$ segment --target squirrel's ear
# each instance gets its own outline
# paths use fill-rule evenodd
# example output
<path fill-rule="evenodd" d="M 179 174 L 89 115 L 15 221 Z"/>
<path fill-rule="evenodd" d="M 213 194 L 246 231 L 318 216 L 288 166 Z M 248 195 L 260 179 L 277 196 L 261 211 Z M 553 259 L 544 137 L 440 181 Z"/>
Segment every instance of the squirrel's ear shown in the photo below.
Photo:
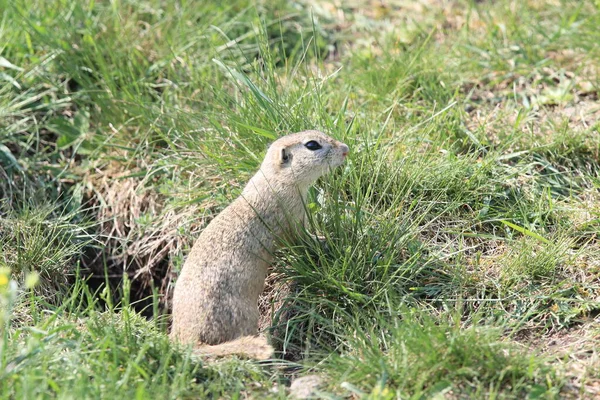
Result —
<path fill-rule="evenodd" d="M 280 151 L 280 164 L 282 165 L 289 164 L 292 158 L 292 154 L 284 148 L 283 147 Z"/>

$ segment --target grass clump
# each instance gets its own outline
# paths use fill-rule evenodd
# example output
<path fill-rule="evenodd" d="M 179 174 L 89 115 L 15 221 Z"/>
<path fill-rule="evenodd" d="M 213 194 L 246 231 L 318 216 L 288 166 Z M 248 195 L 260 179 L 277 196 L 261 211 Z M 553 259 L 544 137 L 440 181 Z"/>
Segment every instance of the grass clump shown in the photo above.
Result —
<path fill-rule="evenodd" d="M 514 284 L 519 281 L 529 280 L 534 281 L 544 279 L 551 281 L 559 275 L 561 266 L 563 267 L 574 259 L 574 255 L 571 250 L 573 243 L 567 238 L 557 238 L 553 240 L 546 240 L 542 242 L 537 238 L 526 237 L 517 240 L 512 244 L 510 249 L 500 262 L 502 269 L 502 278 L 508 284 Z"/>
<path fill-rule="evenodd" d="M 20 210 L 10 210 L 0 213 L 0 267 L 10 269 L 12 277 L 22 283 L 27 274 L 34 273 L 39 277 L 40 281 L 35 290 L 38 295 L 53 296 L 57 293 L 68 291 L 70 282 L 69 278 L 74 273 L 73 266 L 85 246 L 89 245 L 92 240 L 86 230 L 85 224 L 76 223 L 77 215 L 61 213 L 56 206 L 40 206 L 28 205 Z"/>
<path fill-rule="evenodd" d="M 396 323 L 386 319 L 376 320 L 374 326 L 366 330 L 362 328 L 345 341 L 346 353 L 340 356 L 334 355 L 323 364 L 334 371 L 333 385 L 356 395 L 372 398 L 430 398 L 438 396 L 451 396 L 459 398 L 508 398 L 527 394 L 550 398 L 557 394 L 562 384 L 561 379 L 549 365 L 532 355 L 525 355 L 517 344 L 501 340 L 501 331 L 479 326 L 461 327 L 460 323 L 445 317 L 434 317 L 425 312 L 413 310 L 403 310 Z"/>

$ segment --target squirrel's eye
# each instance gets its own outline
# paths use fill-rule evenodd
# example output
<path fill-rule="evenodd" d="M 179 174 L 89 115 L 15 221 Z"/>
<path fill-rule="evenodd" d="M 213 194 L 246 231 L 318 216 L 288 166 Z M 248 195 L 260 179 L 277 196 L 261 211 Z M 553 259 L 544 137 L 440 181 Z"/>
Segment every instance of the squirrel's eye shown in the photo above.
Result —
<path fill-rule="evenodd" d="M 322 147 L 317 141 L 312 140 L 304 144 L 305 147 L 310 150 L 313 151 L 323 148 Z"/>

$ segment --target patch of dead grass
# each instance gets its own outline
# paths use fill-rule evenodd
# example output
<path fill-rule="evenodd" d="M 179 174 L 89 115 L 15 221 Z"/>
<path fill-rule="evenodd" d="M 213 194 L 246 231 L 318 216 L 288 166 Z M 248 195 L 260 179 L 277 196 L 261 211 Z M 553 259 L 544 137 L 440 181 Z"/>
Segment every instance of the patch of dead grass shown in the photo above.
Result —
<path fill-rule="evenodd" d="M 600 318 L 596 316 L 581 324 L 571 329 L 558 331 L 535 340 L 530 343 L 544 355 L 552 358 L 564 373 L 568 381 L 563 390 L 564 398 L 573 399 L 592 399 L 600 397 L 600 355 L 597 350 L 600 346 L 600 331 L 598 327 Z"/>
<path fill-rule="evenodd" d="M 95 274 L 103 275 L 105 261 L 110 278 L 118 278 L 125 274 L 140 288 L 140 293 L 134 293 L 135 299 L 151 295 L 151 286 L 158 282 L 158 289 L 168 307 L 176 274 L 174 270 L 175 263 L 191 246 L 194 240 L 212 217 L 210 200 L 181 207 L 173 207 L 168 205 L 170 198 L 158 192 L 155 188 L 147 186 L 143 179 L 130 176 L 139 170 L 108 169 L 97 172 L 89 181 L 94 190 L 88 194 L 96 205 L 99 235 L 102 246 L 93 259 L 88 260 L 85 266 Z"/>

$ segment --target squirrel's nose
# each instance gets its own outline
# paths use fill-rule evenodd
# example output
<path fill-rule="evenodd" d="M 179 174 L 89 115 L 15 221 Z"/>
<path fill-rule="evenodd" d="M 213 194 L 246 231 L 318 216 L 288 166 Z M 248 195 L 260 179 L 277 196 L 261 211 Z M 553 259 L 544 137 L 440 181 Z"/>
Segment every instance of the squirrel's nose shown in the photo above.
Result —
<path fill-rule="evenodd" d="M 347 145 L 343 144 L 341 144 L 340 149 L 341 147 L 342 154 L 344 157 L 348 155 L 349 151 L 349 147 Z"/>

